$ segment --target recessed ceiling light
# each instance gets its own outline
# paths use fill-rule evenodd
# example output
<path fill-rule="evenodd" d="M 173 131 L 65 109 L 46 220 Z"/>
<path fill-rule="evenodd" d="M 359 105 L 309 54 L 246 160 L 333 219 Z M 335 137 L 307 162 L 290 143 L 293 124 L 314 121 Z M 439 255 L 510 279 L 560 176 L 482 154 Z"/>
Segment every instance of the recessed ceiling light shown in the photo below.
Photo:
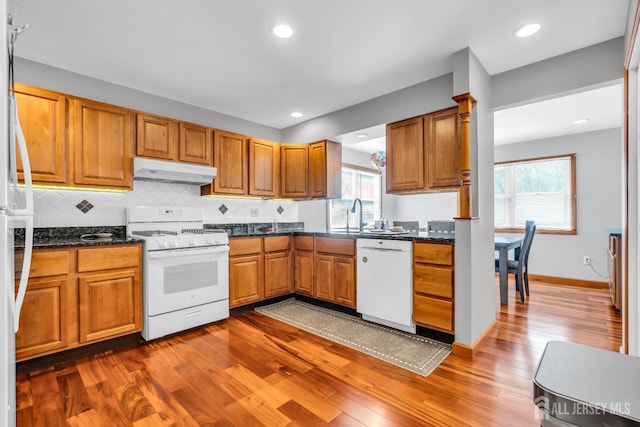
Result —
<path fill-rule="evenodd" d="M 364 138 L 368 136 L 367 134 L 363 133 L 359 134 L 357 134 L 356 137 L 359 138 Z"/>
<path fill-rule="evenodd" d="M 530 36 L 538 32 L 541 27 L 539 24 L 534 23 L 532 24 L 525 25 L 521 27 L 520 27 L 514 31 L 514 35 L 520 38 L 522 38 Z"/>
<path fill-rule="evenodd" d="M 585 118 L 581 119 L 578 119 L 573 121 L 573 124 L 583 124 L 589 121 L 589 119 Z"/>
<path fill-rule="evenodd" d="M 298 118 L 303 116 L 303 113 L 299 112 L 294 112 L 290 113 L 291 116 L 295 118 Z"/>
<path fill-rule="evenodd" d="M 287 38 L 291 37 L 293 33 L 293 29 L 288 25 L 284 24 L 280 24 L 273 27 L 272 31 L 274 35 L 280 38 Z"/>

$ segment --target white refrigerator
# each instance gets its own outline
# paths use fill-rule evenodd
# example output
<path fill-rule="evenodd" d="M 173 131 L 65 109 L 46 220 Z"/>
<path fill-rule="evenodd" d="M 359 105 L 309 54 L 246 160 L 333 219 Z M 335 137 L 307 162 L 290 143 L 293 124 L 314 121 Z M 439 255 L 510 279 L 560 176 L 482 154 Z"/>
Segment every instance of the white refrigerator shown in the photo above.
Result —
<path fill-rule="evenodd" d="M 18 34 L 26 28 L 16 29 L 7 13 L 6 0 L 0 0 L 0 15 L 5 17 L 5 31 L 0 31 L 0 45 L 6 47 L 0 61 L 0 116 L 0 194 L 0 288 L 0 426 L 15 426 L 16 419 L 15 396 L 16 387 L 15 378 L 16 369 L 15 358 L 15 335 L 19 328 L 19 319 L 22 303 L 24 299 L 30 266 L 33 237 L 33 200 L 30 168 L 26 146 L 17 118 L 15 101 L 10 95 L 10 88 L 12 80 L 12 62 L 13 44 Z M 24 229 L 24 250 L 24 260 L 21 266 L 14 266 L 14 234 L 17 229 Z M 18 187 L 16 169 L 16 145 L 18 145 L 25 177 L 23 188 Z M 18 288 L 16 289 L 16 276 L 20 277 Z"/>

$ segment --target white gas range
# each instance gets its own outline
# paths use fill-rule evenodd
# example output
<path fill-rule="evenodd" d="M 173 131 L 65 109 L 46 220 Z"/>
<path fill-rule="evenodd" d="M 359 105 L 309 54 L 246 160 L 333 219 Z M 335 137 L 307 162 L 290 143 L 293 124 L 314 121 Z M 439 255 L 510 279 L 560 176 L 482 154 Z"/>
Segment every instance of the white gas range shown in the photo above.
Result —
<path fill-rule="evenodd" d="M 143 339 L 150 340 L 229 317 L 229 307 L 228 303 L 229 287 L 228 255 L 229 250 L 227 233 L 222 230 L 204 229 L 203 213 L 200 208 L 190 207 L 143 206 L 127 208 L 127 234 L 144 240 L 143 263 Z"/>

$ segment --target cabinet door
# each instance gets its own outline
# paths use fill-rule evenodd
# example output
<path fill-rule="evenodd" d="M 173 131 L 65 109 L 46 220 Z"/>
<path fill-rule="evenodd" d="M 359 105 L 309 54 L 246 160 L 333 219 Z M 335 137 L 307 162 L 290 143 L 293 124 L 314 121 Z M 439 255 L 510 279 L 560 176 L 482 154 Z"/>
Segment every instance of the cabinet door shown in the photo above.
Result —
<path fill-rule="evenodd" d="M 336 303 L 355 308 L 356 306 L 356 297 L 355 262 L 354 258 L 340 257 L 334 257 L 334 300 Z"/>
<path fill-rule="evenodd" d="M 387 191 L 423 190 L 425 186 L 424 160 L 424 130 L 423 117 L 417 117 L 387 125 L 386 144 L 387 162 L 386 166 L 387 180 Z"/>
<path fill-rule="evenodd" d="M 310 178 L 309 189 L 310 197 L 319 198 L 340 198 L 342 190 L 341 184 L 342 170 L 342 149 L 341 144 L 331 141 L 326 140 L 309 144 L 309 170 Z"/>
<path fill-rule="evenodd" d="M 332 256 L 327 255 L 315 254 L 314 271 L 314 283 L 315 297 L 331 301 L 334 301 L 334 261 Z"/>
<path fill-rule="evenodd" d="M 453 308 L 453 302 L 448 300 L 421 295 L 414 295 L 414 308 L 413 319 L 416 324 L 450 333 L 454 333 Z"/>
<path fill-rule="evenodd" d="M 279 295 L 287 294 L 293 292 L 292 279 L 292 274 L 291 251 L 264 253 L 264 297 L 268 298 Z"/>
<path fill-rule="evenodd" d="M 433 113 L 426 116 L 425 134 L 426 150 L 428 160 L 427 179 L 427 184 L 430 189 L 459 187 L 461 182 L 460 167 L 460 146 L 459 119 L 457 107 Z"/>
<path fill-rule="evenodd" d="M 203 191 L 207 194 L 215 193 L 230 194 L 238 194 L 243 195 L 248 193 L 248 138 L 244 136 L 232 133 L 216 130 L 214 133 L 214 155 L 213 164 L 217 169 L 217 176 L 210 185 L 202 187 Z"/>
<path fill-rule="evenodd" d="M 181 161 L 201 164 L 209 166 L 213 164 L 213 131 L 205 127 L 193 124 L 180 122 L 179 160 Z"/>
<path fill-rule="evenodd" d="M 327 175 L 326 154 L 326 145 L 324 141 L 309 144 L 309 193 L 310 197 L 325 197 L 326 193 L 326 179 Z"/>
<path fill-rule="evenodd" d="M 22 360 L 66 347 L 68 343 L 68 285 L 67 276 L 60 276 L 53 278 L 47 277 L 29 279 L 28 285 L 22 309 L 20 315 L 20 328 L 16 335 L 16 360 Z"/>
<path fill-rule="evenodd" d="M 313 251 L 305 251 L 300 250 L 296 251 L 295 250 L 294 283 L 295 292 L 312 296 L 313 296 L 313 282 L 314 266 Z"/>
<path fill-rule="evenodd" d="M 140 278 L 140 269 L 130 269 L 114 270 L 102 273 L 86 274 L 79 276 L 78 281 L 79 305 L 79 339 L 81 343 L 123 335 L 141 330 L 142 320 L 142 296 Z"/>
<path fill-rule="evenodd" d="M 34 182 L 56 183 L 61 184 L 67 182 L 66 118 L 66 97 L 61 94 L 19 84 L 15 84 L 16 90 L 15 95 L 18 115 L 30 155 L 30 164 L 32 172 L 32 178 Z M 24 179 L 22 162 L 18 152 L 17 159 L 18 176 L 21 181 Z"/>
<path fill-rule="evenodd" d="M 280 160 L 279 144 L 252 138 L 249 143 L 249 194 L 274 197 L 278 196 Z"/>
<path fill-rule="evenodd" d="M 178 154 L 178 141 L 179 137 L 178 132 L 178 122 L 168 118 L 145 114 L 138 113 L 136 116 L 136 155 L 167 160 L 177 160 Z"/>
<path fill-rule="evenodd" d="M 114 106 L 81 99 L 74 99 L 75 126 L 73 130 L 75 134 L 75 184 L 125 188 L 129 190 L 132 186 L 132 159 L 134 150 L 133 143 L 133 113 L 129 110 Z"/>
<path fill-rule="evenodd" d="M 309 148 L 307 144 L 284 144 L 280 146 L 281 152 L 281 196 L 293 198 L 306 198 L 309 194 L 308 188 L 309 174 Z"/>
<path fill-rule="evenodd" d="M 230 257 L 229 262 L 229 305 L 231 308 L 262 300 L 264 295 L 264 278 L 263 257 L 259 254 L 254 255 Z"/>

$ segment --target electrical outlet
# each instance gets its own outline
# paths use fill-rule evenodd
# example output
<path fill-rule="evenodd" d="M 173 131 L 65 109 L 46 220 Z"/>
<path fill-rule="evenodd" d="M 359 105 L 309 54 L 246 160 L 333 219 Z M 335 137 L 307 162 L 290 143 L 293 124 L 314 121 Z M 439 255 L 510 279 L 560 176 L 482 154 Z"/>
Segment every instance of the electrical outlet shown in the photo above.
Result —
<path fill-rule="evenodd" d="M 259 215 L 259 208 L 250 208 L 250 217 L 258 217 Z"/>
<path fill-rule="evenodd" d="M 583 259 L 583 264 L 586 265 L 590 265 L 591 263 L 591 258 L 588 256 L 584 256 Z"/>

